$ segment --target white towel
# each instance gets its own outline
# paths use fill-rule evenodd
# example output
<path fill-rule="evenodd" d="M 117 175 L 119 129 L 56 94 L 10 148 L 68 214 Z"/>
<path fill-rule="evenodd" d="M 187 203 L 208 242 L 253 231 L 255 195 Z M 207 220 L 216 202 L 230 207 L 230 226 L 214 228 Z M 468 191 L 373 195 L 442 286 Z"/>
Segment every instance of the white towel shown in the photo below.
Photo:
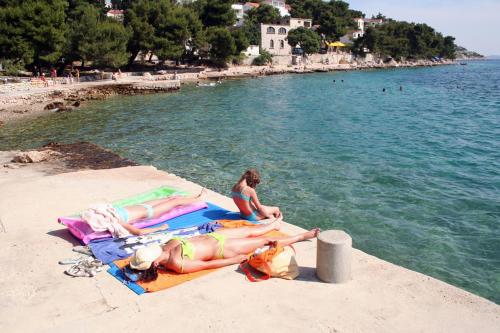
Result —
<path fill-rule="evenodd" d="M 92 229 L 97 232 L 108 231 L 116 238 L 124 237 L 130 235 L 129 231 L 128 231 L 119 223 L 120 217 L 116 210 L 112 205 L 108 204 L 94 204 L 96 205 L 91 205 L 88 209 L 81 213 L 81 216 L 84 221 L 87 222 Z"/>

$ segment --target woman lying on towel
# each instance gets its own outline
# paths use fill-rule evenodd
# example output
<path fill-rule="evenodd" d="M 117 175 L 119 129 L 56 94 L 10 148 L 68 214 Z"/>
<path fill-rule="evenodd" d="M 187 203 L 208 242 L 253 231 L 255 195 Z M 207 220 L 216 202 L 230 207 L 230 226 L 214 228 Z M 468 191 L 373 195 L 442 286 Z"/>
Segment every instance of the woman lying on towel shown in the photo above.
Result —
<path fill-rule="evenodd" d="M 129 277 L 134 276 L 134 280 L 147 282 L 155 280 L 158 276 L 157 269 L 161 266 L 166 269 L 179 273 L 189 273 L 231 265 L 240 263 L 248 258 L 248 254 L 259 248 L 277 241 L 279 245 L 284 246 L 316 237 L 320 229 L 315 229 L 292 237 L 278 238 L 261 236 L 271 231 L 280 229 L 281 220 L 277 220 L 271 223 L 255 226 L 230 229 L 220 229 L 216 232 L 184 239 L 175 237 L 162 246 L 156 244 L 138 249 L 132 257 L 129 265 L 124 268 L 125 275 Z"/>
<path fill-rule="evenodd" d="M 260 175 L 258 171 L 254 169 L 249 169 L 243 174 L 238 182 L 233 186 L 231 194 L 233 200 L 239 209 L 241 216 L 245 219 L 252 221 L 256 221 L 269 218 L 277 218 L 281 217 L 281 213 L 279 207 L 266 206 L 261 204 L 257 196 L 255 189 L 260 182 Z"/>
<path fill-rule="evenodd" d="M 150 228 L 140 229 L 133 226 L 134 223 L 147 219 L 156 218 L 166 213 L 176 207 L 196 203 L 194 202 L 202 201 L 205 194 L 205 188 L 198 195 L 190 197 L 185 197 L 179 196 L 147 201 L 141 204 L 125 206 L 124 207 L 107 204 L 100 204 L 91 206 L 90 208 L 81 213 L 82 219 L 89 224 L 94 231 L 109 231 L 115 237 L 124 237 L 131 234 L 136 235 L 141 235 L 161 230 L 167 229 L 169 225 L 165 225 L 155 228 Z"/>

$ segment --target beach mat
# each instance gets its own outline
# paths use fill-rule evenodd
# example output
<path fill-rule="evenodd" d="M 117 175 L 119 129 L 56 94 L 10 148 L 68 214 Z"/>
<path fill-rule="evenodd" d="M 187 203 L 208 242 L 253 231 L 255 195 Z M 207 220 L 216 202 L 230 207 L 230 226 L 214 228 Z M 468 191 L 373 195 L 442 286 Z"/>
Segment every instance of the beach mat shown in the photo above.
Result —
<path fill-rule="evenodd" d="M 180 233 L 180 236 L 193 236 L 204 233 L 213 232 L 214 230 L 210 223 L 219 220 L 228 220 L 241 221 L 241 216 L 237 213 L 232 212 L 207 202 L 207 208 L 202 210 L 195 211 L 172 219 L 158 225 L 166 223 L 169 225 L 169 229 L 164 231 L 142 236 L 130 236 L 123 238 L 114 238 L 98 239 L 94 240 L 88 244 L 95 257 L 106 264 L 116 260 L 127 258 L 133 254 L 137 249 L 153 242 L 164 243 L 169 240 L 172 236 Z"/>
<path fill-rule="evenodd" d="M 108 272 L 123 284 L 138 295 L 150 292 L 154 292 L 170 288 L 191 280 L 195 279 L 208 274 L 218 269 L 203 270 L 198 272 L 181 274 L 165 270 L 158 270 L 158 277 L 155 281 L 147 282 L 137 282 L 127 281 L 121 269 L 129 264 L 130 258 L 126 259 L 120 260 L 111 263 Z M 286 237 L 287 235 L 278 231 L 273 231 L 266 234 L 266 236 L 273 237 Z"/>
<path fill-rule="evenodd" d="M 79 239 L 85 244 L 97 239 L 106 239 L 112 237 L 110 233 L 106 231 L 102 232 L 94 232 L 88 224 L 82 220 L 80 216 L 78 214 L 66 217 L 59 217 L 58 222 L 65 225 L 74 236 Z M 125 206 L 138 204 L 150 200 L 159 199 L 186 194 L 187 193 L 177 189 L 164 186 L 148 192 L 114 202 L 113 205 L 121 207 Z M 147 219 L 134 224 L 139 228 L 144 228 L 154 225 L 158 225 L 173 218 L 196 211 L 207 208 L 206 202 L 197 202 L 192 204 L 176 207 L 168 212 L 157 218 L 153 219 Z"/>

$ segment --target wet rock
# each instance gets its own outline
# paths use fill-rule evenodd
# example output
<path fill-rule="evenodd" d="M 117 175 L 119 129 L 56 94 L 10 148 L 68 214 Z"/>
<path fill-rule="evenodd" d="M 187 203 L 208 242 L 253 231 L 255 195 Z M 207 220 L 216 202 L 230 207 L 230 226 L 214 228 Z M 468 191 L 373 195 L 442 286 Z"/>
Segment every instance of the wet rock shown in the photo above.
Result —
<path fill-rule="evenodd" d="M 80 100 L 77 100 L 71 105 L 75 107 L 79 107 L 81 104 Z"/>
<path fill-rule="evenodd" d="M 56 112 L 60 113 L 63 112 L 67 112 L 73 110 L 73 106 L 63 105 L 57 109 Z"/>
<path fill-rule="evenodd" d="M 63 102 L 57 101 L 58 102 L 54 102 L 47 104 L 44 108 L 44 110 L 52 110 L 57 109 L 64 106 L 64 104 Z"/>

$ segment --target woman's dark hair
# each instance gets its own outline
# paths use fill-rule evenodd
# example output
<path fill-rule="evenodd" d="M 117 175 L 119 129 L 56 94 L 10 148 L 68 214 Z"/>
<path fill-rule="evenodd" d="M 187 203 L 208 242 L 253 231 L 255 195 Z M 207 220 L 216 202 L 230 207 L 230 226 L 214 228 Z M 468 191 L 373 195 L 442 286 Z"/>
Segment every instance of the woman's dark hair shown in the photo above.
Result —
<path fill-rule="evenodd" d="M 240 182 L 244 179 L 246 180 L 248 186 L 252 187 L 250 188 L 255 188 L 260 182 L 260 176 L 259 172 L 255 169 L 250 169 L 246 171 L 245 172 L 242 176 L 241 175 Z"/>
<path fill-rule="evenodd" d="M 146 270 L 139 270 L 131 268 L 129 264 L 128 267 L 127 265 L 123 270 L 123 272 L 127 279 L 135 282 L 137 281 L 146 282 L 150 282 L 156 280 L 158 276 L 158 268 L 153 265 L 152 265 Z"/>
<path fill-rule="evenodd" d="M 148 269 L 143 271 L 140 281 L 143 282 L 150 282 L 156 280 L 158 276 L 158 268 L 154 265 L 152 264 Z"/>

